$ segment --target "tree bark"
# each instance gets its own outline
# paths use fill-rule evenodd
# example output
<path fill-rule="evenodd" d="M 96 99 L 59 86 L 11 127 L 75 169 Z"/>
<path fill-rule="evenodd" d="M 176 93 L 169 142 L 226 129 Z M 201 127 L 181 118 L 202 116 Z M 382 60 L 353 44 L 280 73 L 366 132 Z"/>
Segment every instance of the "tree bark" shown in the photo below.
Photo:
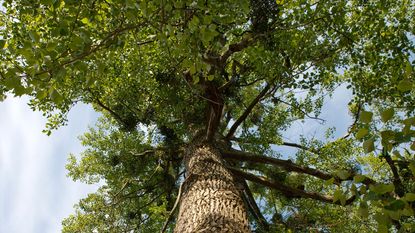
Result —
<path fill-rule="evenodd" d="M 211 143 L 202 142 L 204 143 L 194 143 L 188 147 L 184 158 L 187 174 L 183 188 L 179 212 L 174 232 L 179 233 L 211 232 L 216 233 L 226 232 L 233 233 L 246 233 L 250 232 L 246 209 L 242 197 L 242 187 L 238 183 L 231 172 L 227 169 L 218 149 Z"/>

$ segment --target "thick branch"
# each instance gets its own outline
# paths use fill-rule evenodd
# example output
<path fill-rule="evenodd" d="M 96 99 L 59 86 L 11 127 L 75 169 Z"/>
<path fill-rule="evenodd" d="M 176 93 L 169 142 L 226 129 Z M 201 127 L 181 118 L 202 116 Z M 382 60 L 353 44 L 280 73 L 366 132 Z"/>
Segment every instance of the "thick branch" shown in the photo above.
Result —
<path fill-rule="evenodd" d="M 327 173 L 322 172 L 316 169 L 301 166 L 294 163 L 289 160 L 285 160 L 279 159 L 263 156 L 253 154 L 239 151 L 225 151 L 222 156 L 226 159 L 235 159 L 241 161 L 246 161 L 256 163 L 263 163 L 275 165 L 282 167 L 284 170 L 297 172 L 300 173 L 308 174 L 321 179 L 326 180 L 333 178 L 333 176 Z"/>
<path fill-rule="evenodd" d="M 268 83 L 267 84 L 265 87 L 259 94 L 251 103 L 243 113 L 235 122 L 231 127 L 228 133 L 225 138 L 229 140 L 232 137 L 239 126 L 248 116 L 252 110 L 256 105 L 266 94 L 271 87 L 271 85 L 272 84 Z"/>
<path fill-rule="evenodd" d="M 244 172 L 234 168 L 228 167 L 229 170 L 233 172 L 237 176 L 242 177 L 247 180 L 275 189 L 282 193 L 285 196 L 291 198 L 308 198 L 321 201 L 326 203 L 342 205 L 339 201 L 334 202 L 334 198 L 330 196 L 326 196 L 315 192 L 308 192 L 304 190 L 299 189 L 288 186 L 278 181 L 269 181 L 261 177 L 256 176 L 252 174 Z M 346 200 L 344 204 L 347 205 L 352 204 L 355 199 L 355 195 Z"/>
<path fill-rule="evenodd" d="M 248 153 L 240 151 L 232 150 L 234 151 L 226 151 L 222 153 L 223 157 L 226 159 L 235 159 L 241 161 L 245 161 L 255 163 L 261 163 L 270 164 L 282 167 L 284 170 L 296 172 L 310 175 L 320 179 L 327 180 L 334 178 L 337 183 L 344 181 L 344 180 L 336 176 L 320 171 L 320 170 L 304 166 L 297 165 L 289 160 L 284 160 Z M 367 185 L 376 183 L 372 180 L 367 178 L 362 182 Z M 346 180 L 349 180 L 353 177 L 350 177 Z"/>
<path fill-rule="evenodd" d="M 241 181 L 244 187 L 245 194 L 250 210 L 253 214 L 257 220 L 264 229 L 268 231 L 269 229 L 269 225 L 267 221 L 261 212 L 257 204 L 249 187 L 247 184 L 246 180 L 242 179 L 241 180 L 243 181 Z"/>
<path fill-rule="evenodd" d="M 229 48 L 220 56 L 219 61 L 222 65 L 226 64 L 226 60 L 233 54 L 236 52 L 237 52 L 241 51 L 249 46 L 254 43 L 255 40 L 250 36 L 246 36 L 245 38 L 240 41 L 240 42 L 229 45 Z"/>

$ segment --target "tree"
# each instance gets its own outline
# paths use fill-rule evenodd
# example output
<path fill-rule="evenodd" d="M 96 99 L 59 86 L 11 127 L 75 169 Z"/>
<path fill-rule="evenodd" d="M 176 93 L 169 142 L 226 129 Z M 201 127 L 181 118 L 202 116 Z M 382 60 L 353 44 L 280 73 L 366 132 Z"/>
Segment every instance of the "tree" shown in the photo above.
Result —
<path fill-rule="evenodd" d="M 364 0 L 312 1 L 254 0 L 222 1 L 196 1 L 66 0 L 4 0 L 0 18 L 0 92 L 2 99 L 11 94 L 32 96 L 30 106 L 35 110 L 43 111 L 48 118 L 45 133 L 51 134 L 52 130 L 66 123 L 65 116 L 72 106 L 79 102 L 90 103 L 104 115 L 98 124 L 82 137 L 86 150 L 78 162 L 72 155 L 67 166 L 71 177 L 90 183 L 101 182 L 102 186 L 97 192 L 80 201 L 74 214 L 63 221 L 63 232 L 149 232 L 160 229 L 178 232 L 304 232 L 386 232 L 393 229 L 400 232 L 413 232 L 415 228 L 414 216 L 415 186 L 414 134 L 415 118 L 414 72 L 415 0 L 378 1 Z M 293 123 L 307 119 L 317 120 L 326 98 L 338 88 L 348 88 L 352 93 L 349 108 L 353 121 L 346 135 L 336 139 L 321 139 L 301 137 L 299 142 L 284 142 L 284 135 Z M 296 148 L 297 152 L 289 159 L 275 151 L 276 145 Z"/>

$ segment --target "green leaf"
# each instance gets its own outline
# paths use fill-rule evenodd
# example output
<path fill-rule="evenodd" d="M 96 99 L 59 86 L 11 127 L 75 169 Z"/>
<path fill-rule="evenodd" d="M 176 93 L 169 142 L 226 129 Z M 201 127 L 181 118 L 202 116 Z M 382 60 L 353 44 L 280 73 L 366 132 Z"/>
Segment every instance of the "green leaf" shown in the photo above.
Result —
<path fill-rule="evenodd" d="M 363 181 L 367 178 L 363 175 L 357 174 L 359 175 L 355 175 L 353 179 L 354 179 L 354 182 L 359 183 L 363 182 Z"/>
<path fill-rule="evenodd" d="M 333 201 L 334 203 L 338 201 L 340 201 L 341 205 L 343 205 L 344 207 L 346 200 L 346 198 L 341 189 L 337 189 L 337 191 L 336 189 L 333 195 Z"/>
<path fill-rule="evenodd" d="M 400 200 L 396 200 L 392 202 L 389 205 L 385 206 L 385 209 L 394 211 L 399 210 L 404 208 L 406 204 L 404 201 Z"/>
<path fill-rule="evenodd" d="M 350 173 L 348 171 L 344 170 L 340 170 L 336 172 L 336 174 L 340 179 L 345 180 L 349 178 L 350 177 Z"/>
<path fill-rule="evenodd" d="M 356 134 L 355 138 L 359 140 L 360 139 L 361 139 L 368 134 L 369 130 L 366 128 L 360 128 Z"/>
<path fill-rule="evenodd" d="M 200 21 L 198 17 L 196 16 L 195 15 L 189 23 L 189 29 L 194 30 L 198 29 Z"/>
<path fill-rule="evenodd" d="M 63 101 L 63 97 L 62 96 L 56 89 L 52 88 L 49 91 L 49 95 L 52 101 L 57 104 L 61 103 Z"/>
<path fill-rule="evenodd" d="M 0 49 L 3 49 L 4 48 L 6 44 L 6 40 L 0 39 Z"/>
<path fill-rule="evenodd" d="M 39 42 L 40 38 L 40 36 L 37 32 L 33 31 L 30 31 L 29 34 L 29 36 L 33 42 L 37 42 L 35 43 Z"/>
<path fill-rule="evenodd" d="M 22 86 L 21 81 L 21 79 L 17 77 L 9 77 L 4 80 L 4 85 L 9 89 L 14 89 L 18 88 Z"/>
<path fill-rule="evenodd" d="M 366 123 L 370 123 L 372 119 L 373 115 L 373 113 L 371 112 L 366 111 L 362 111 L 360 114 L 359 118 L 361 122 Z"/>
<path fill-rule="evenodd" d="M 414 216 L 414 211 L 410 205 L 406 205 L 408 206 L 402 210 L 402 215 L 407 216 Z"/>
<path fill-rule="evenodd" d="M 198 75 L 194 75 L 196 76 L 193 76 L 193 84 L 195 84 L 199 83 L 200 80 Z"/>
<path fill-rule="evenodd" d="M 411 202 L 415 201 L 415 193 L 406 193 L 402 199 L 404 199 L 406 201 Z"/>
<path fill-rule="evenodd" d="M 361 218 L 365 219 L 369 216 L 369 212 L 367 206 L 363 205 L 360 205 L 359 209 L 358 210 L 358 214 Z"/>
<path fill-rule="evenodd" d="M 325 185 L 332 185 L 334 183 L 335 179 L 334 177 L 331 178 L 325 181 L 324 182 Z"/>
<path fill-rule="evenodd" d="M 365 152 L 365 153 L 369 153 L 373 151 L 374 151 L 374 139 L 372 138 L 367 140 L 363 143 L 363 148 Z"/>
<path fill-rule="evenodd" d="M 43 90 L 41 90 L 37 92 L 36 97 L 37 98 L 41 100 L 47 97 L 47 92 Z"/>
<path fill-rule="evenodd" d="M 389 231 L 387 225 L 386 225 L 379 223 L 378 222 L 378 226 L 377 233 L 388 233 Z"/>
<path fill-rule="evenodd" d="M 376 185 L 372 185 L 370 186 L 370 190 L 376 193 L 377 194 L 381 195 L 386 193 L 394 191 L 394 185 L 392 184 L 378 184 Z"/>
<path fill-rule="evenodd" d="M 405 67 L 405 78 L 409 79 L 411 75 L 412 71 L 412 67 L 409 61 L 407 59 Z"/>
<path fill-rule="evenodd" d="M 388 108 L 390 109 L 387 109 L 381 112 L 381 120 L 384 122 L 386 122 L 390 120 L 390 118 L 391 120 L 394 114 L 394 109 L 392 108 Z"/>
<path fill-rule="evenodd" d="M 409 80 L 408 79 L 404 79 L 399 82 L 397 87 L 399 91 L 404 92 L 406 92 L 412 90 L 413 83 Z"/>
<path fill-rule="evenodd" d="M 81 18 L 81 22 L 86 25 L 88 25 L 90 22 L 88 18 L 86 17 L 82 19 Z"/>
<path fill-rule="evenodd" d="M 391 210 L 385 209 L 382 211 L 387 214 L 391 219 L 395 220 L 399 220 L 401 216 L 402 211 L 399 209 L 395 210 Z"/>
<path fill-rule="evenodd" d="M 412 143 L 410 147 L 411 150 L 415 151 L 415 141 L 413 142 Z"/>

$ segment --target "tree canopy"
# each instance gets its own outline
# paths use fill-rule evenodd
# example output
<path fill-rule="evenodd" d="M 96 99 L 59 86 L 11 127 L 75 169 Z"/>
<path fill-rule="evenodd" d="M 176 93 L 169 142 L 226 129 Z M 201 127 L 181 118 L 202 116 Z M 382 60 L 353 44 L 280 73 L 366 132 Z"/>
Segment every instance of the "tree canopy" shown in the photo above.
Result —
<path fill-rule="evenodd" d="M 102 183 L 101 189 L 78 202 L 75 213 L 63 221 L 63 232 L 149 232 L 165 228 L 173 232 L 176 201 L 187 172 L 183 164 L 183 153 L 194 137 L 202 132 L 206 140 L 227 144 L 221 152 L 230 171 L 244 182 L 243 194 L 252 230 L 262 232 L 414 232 L 415 172 L 415 87 L 415 0 L 291 0 L 231 0 L 227 1 L 205 0 L 165 0 L 143 1 L 121 0 L 4 0 L 0 15 L 0 98 L 27 95 L 31 97 L 30 107 L 43 112 L 49 120 L 44 130 L 48 134 L 66 123 L 66 115 L 73 105 L 80 102 L 91 104 L 103 114 L 101 120 L 80 139 L 87 148 L 78 159 L 70 155 L 67 167 L 71 178 L 89 183 Z M 318 117 L 327 99 L 339 88 L 348 89 L 352 96 L 348 106 L 352 123 L 343 137 L 333 138 L 330 130 L 325 138 L 311 138 L 299 134 L 297 142 L 286 142 L 284 136 L 296 122 L 307 120 L 324 121 Z M 275 148 L 282 146 L 296 148 L 294 154 L 279 153 Z"/>

